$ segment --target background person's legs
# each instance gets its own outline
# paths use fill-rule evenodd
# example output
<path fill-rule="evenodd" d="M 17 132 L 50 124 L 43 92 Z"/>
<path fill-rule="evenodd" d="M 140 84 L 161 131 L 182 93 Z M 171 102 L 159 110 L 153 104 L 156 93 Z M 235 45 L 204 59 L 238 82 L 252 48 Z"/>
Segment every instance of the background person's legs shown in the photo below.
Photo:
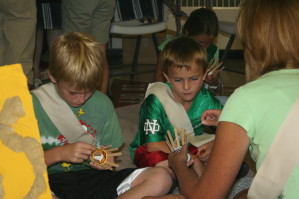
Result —
<path fill-rule="evenodd" d="M 36 35 L 36 41 L 34 57 L 33 71 L 34 77 L 34 86 L 35 88 L 39 87 L 42 83 L 41 77 L 40 64 L 43 51 L 44 41 L 44 37 L 45 31 L 40 29 L 38 29 Z M 50 53 L 50 49 L 52 48 L 53 44 L 56 40 L 61 34 L 61 30 L 59 29 L 54 29 L 52 30 L 46 30 L 48 53 Z"/>
<path fill-rule="evenodd" d="M 4 39 L 3 44 L 5 45 L 0 45 L 0 53 L 1 51 L 0 60 L 0 65 L 4 65 L 17 63 L 21 63 L 25 74 L 27 77 L 29 84 L 33 84 L 33 76 L 32 72 L 33 62 L 33 56 L 35 43 L 36 21 L 36 4 L 35 0 L 11 0 L 7 1 L 0 1 L 1 23 L 1 39 Z"/>
<path fill-rule="evenodd" d="M 34 55 L 33 66 L 34 83 L 34 87 L 36 88 L 40 86 L 42 84 L 40 74 L 40 62 L 42 53 L 43 45 L 43 37 L 44 31 L 40 29 L 41 30 L 37 30 L 36 35 L 36 42 Z"/>

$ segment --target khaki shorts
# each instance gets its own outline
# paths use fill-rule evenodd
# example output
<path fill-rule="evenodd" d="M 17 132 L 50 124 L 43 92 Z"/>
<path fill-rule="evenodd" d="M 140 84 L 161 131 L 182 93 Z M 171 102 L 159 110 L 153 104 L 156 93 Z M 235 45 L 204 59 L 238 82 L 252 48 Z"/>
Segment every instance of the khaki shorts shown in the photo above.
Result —
<path fill-rule="evenodd" d="M 36 5 L 35 0 L 21 0 L 23 1 L 15 0 L 4 1 L 0 1 L 0 54 L 0 66 L 12 64 L 21 63 L 25 74 L 27 77 L 29 83 L 32 84 L 33 82 L 33 75 L 32 71 L 33 63 L 33 57 L 35 45 L 36 21 Z"/>
<path fill-rule="evenodd" d="M 96 38 L 99 43 L 104 44 L 108 42 L 109 38 L 109 33 L 112 19 L 114 14 L 115 4 L 115 0 L 90 0 L 87 2 L 83 0 L 62 0 L 62 29 L 63 33 L 75 32 L 80 31 L 88 33 L 92 35 Z"/>

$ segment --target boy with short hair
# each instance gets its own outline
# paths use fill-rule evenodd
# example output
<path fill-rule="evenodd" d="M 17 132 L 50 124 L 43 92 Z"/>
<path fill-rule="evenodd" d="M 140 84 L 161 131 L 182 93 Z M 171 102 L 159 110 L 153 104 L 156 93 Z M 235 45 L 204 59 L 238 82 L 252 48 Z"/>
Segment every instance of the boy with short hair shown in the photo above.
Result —
<path fill-rule="evenodd" d="M 217 46 L 213 43 L 218 34 L 219 24 L 218 19 L 216 14 L 213 10 L 206 8 L 199 8 L 192 11 L 186 22 L 183 27 L 182 34 L 181 36 L 186 36 L 190 37 L 194 39 L 200 43 L 206 48 L 207 54 L 208 62 L 213 61 L 213 59 L 219 59 L 219 50 Z M 179 37 L 177 36 L 168 38 L 164 41 L 159 46 L 160 55 L 158 60 L 154 78 L 155 81 L 166 81 L 165 77 L 163 74 L 162 60 L 163 58 L 164 49 L 168 42 L 172 41 L 174 39 Z M 218 70 L 212 75 L 207 75 L 205 82 L 209 85 L 213 85 L 218 84 Z"/>
<path fill-rule="evenodd" d="M 221 103 L 206 89 L 202 85 L 206 75 L 207 63 L 206 49 L 193 39 L 189 37 L 183 36 L 169 42 L 165 48 L 163 60 L 163 73 L 168 83 L 163 83 L 159 82 L 151 84 L 147 90 L 146 97 L 141 105 L 139 127 L 138 131 L 130 147 L 132 161 L 139 167 L 158 166 L 168 167 L 168 163 L 167 158 L 170 151 L 165 141 L 166 132 L 169 130 L 174 138 L 174 127 L 179 130 L 182 128 L 186 130 L 190 144 L 191 142 L 190 152 L 196 153 L 199 158 L 202 162 L 206 162 L 213 144 L 212 140 L 208 135 L 202 136 L 204 129 L 201 123 L 200 118 L 203 112 L 208 109 L 222 109 Z M 199 148 L 198 141 L 205 136 L 210 140 Z"/>
<path fill-rule="evenodd" d="M 216 14 L 213 10 L 206 8 L 199 8 L 192 11 L 186 22 L 183 27 L 182 34 L 181 36 L 170 37 L 165 40 L 159 47 L 159 51 L 160 51 L 155 72 L 154 77 L 154 81 L 161 81 L 163 82 L 167 80 L 163 74 L 163 69 L 162 64 L 164 49 L 168 42 L 169 42 L 176 38 L 183 36 L 187 36 L 194 39 L 202 45 L 206 49 L 207 53 L 207 58 L 209 63 L 217 63 L 219 59 L 219 51 L 218 47 L 213 43 L 218 34 L 219 24 L 218 19 Z M 204 83 L 204 87 L 215 92 L 218 93 L 222 83 L 219 75 L 221 70 L 215 70 L 212 74 L 207 74 Z M 216 98 L 224 105 L 227 99 L 227 96 L 220 96 L 216 95 Z"/>
<path fill-rule="evenodd" d="M 35 112 L 38 123 L 45 156 L 46 165 L 48 166 L 49 181 L 52 192 L 59 198 L 89 198 L 100 198 L 109 199 L 118 197 L 121 198 L 139 198 L 150 195 L 155 196 L 166 194 L 169 190 L 171 186 L 171 178 L 165 169 L 154 169 L 148 168 L 144 170 L 131 168 L 118 171 L 112 171 L 112 167 L 102 166 L 89 162 L 90 155 L 96 150 L 96 147 L 112 145 L 113 148 L 120 147 L 123 143 L 123 138 L 115 111 L 113 105 L 107 96 L 96 90 L 99 86 L 100 82 L 99 78 L 102 74 L 103 58 L 100 46 L 93 37 L 83 33 L 78 32 L 63 35 L 56 41 L 52 49 L 50 61 L 49 72 L 51 83 L 42 86 L 32 92 Z M 113 156 L 109 161 L 114 161 Z"/>

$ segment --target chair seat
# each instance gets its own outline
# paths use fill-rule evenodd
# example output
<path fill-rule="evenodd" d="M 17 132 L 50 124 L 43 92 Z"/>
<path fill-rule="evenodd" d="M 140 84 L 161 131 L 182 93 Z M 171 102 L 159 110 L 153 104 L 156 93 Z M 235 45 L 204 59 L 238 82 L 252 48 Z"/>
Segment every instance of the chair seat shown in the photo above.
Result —
<path fill-rule="evenodd" d="M 167 26 L 166 22 L 146 23 L 142 23 L 138 20 L 132 20 L 128 21 L 124 21 L 112 23 L 111 26 L 110 33 L 117 34 L 136 35 L 150 34 L 166 30 Z"/>
<path fill-rule="evenodd" d="M 225 33 L 230 34 L 236 35 L 234 34 L 236 34 L 235 28 L 235 24 L 234 22 L 220 21 L 219 22 L 219 30 Z"/>

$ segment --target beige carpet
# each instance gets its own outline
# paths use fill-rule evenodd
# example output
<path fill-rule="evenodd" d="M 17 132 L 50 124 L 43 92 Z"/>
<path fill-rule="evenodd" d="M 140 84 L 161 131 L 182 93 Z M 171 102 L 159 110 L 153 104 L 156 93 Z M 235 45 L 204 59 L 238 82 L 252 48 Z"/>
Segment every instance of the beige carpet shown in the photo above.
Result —
<path fill-rule="evenodd" d="M 137 132 L 139 119 L 139 114 L 140 104 L 136 104 L 127 106 L 124 107 L 120 107 L 115 109 L 118 116 L 119 121 L 125 140 L 124 145 L 121 149 L 122 155 L 118 158 L 119 162 L 119 166 L 120 165 L 118 169 L 136 167 L 132 162 L 130 156 L 129 150 L 129 146 L 134 137 Z"/>

